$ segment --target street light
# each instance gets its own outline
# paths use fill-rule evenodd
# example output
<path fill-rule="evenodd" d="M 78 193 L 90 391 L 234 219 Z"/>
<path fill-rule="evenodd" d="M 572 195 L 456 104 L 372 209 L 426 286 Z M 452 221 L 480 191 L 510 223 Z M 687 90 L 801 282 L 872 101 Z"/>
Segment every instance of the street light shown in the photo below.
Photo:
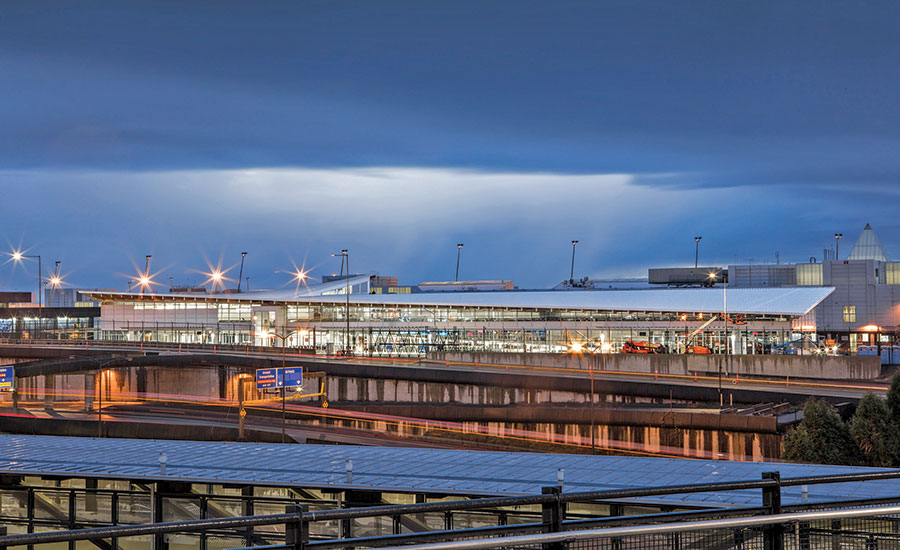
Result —
<path fill-rule="evenodd" d="M 835 233 L 834 235 L 836 243 L 836 247 L 835 260 L 839 260 L 839 242 L 843 235 L 842 233 Z"/>
<path fill-rule="evenodd" d="M 455 281 L 458 282 L 458 275 L 460 262 L 460 258 L 461 250 L 464 245 L 464 243 L 457 243 L 458 251 L 456 268 L 456 272 Z"/>
<path fill-rule="evenodd" d="M 152 285 L 155 284 L 149 271 L 152 255 L 146 255 L 145 268 L 143 272 L 139 274 L 137 281 L 140 287 L 140 293 L 143 294 L 145 290 L 152 292 Z"/>
<path fill-rule="evenodd" d="M 245 257 L 247 254 L 247 252 L 242 252 L 241 255 L 241 263 L 238 280 L 238 285 L 237 289 L 238 293 L 240 293 L 241 287 L 242 275 Z"/>
<path fill-rule="evenodd" d="M 38 292 L 39 308 L 42 308 L 42 295 L 43 283 L 41 261 L 41 255 L 27 255 L 18 250 L 15 250 L 9 254 L 14 262 L 21 264 L 24 258 L 36 258 L 38 261 L 38 273 L 39 277 Z"/>
<path fill-rule="evenodd" d="M 340 254 L 332 254 L 333 257 L 342 257 L 342 267 L 346 260 L 346 326 L 345 349 L 345 354 L 350 355 L 350 281 L 349 258 L 349 253 L 347 249 L 343 249 Z"/>
<path fill-rule="evenodd" d="M 103 385 L 104 367 L 114 362 L 118 361 L 118 359 L 110 359 L 103 361 L 97 359 L 89 358 L 89 360 L 93 361 L 97 364 L 98 376 L 98 405 L 97 409 L 98 415 L 98 437 L 103 438 L 102 409 L 102 395 Z"/>
<path fill-rule="evenodd" d="M 729 338 L 727 308 L 727 285 L 723 276 L 723 317 L 725 340 L 725 361 L 730 360 L 729 347 Z M 720 401 L 720 407 L 724 405 L 722 391 L 722 362 L 719 362 L 718 377 L 718 390 Z M 717 278 L 717 273 L 712 272 L 708 275 L 714 285 Z"/>
<path fill-rule="evenodd" d="M 281 387 L 282 409 L 282 443 L 285 443 L 286 437 L 285 433 L 286 415 L 286 392 L 284 375 L 285 371 L 285 358 L 286 352 L 285 350 L 286 340 L 289 336 L 288 335 L 282 336 L 273 331 L 267 334 L 271 337 L 280 338 L 282 342 L 282 382 Z M 277 375 L 276 377 L 276 384 L 277 382 Z"/>
<path fill-rule="evenodd" d="M 575 252 L 575 248 L 579 241 L 577 240 L 571 240 L 572 248 L 572 255 L 570 273 L 570 284 L 574 282 L 574 266 Z"/>
<path fill-rule="evenodd" d="M 698 266 L 699 256 L 699 243 L 702 239 L 702 236 L 696 236 L 695 239 L 696 246 L 695 247 L 695 268 L 699 267 Z"/>
<path fill-rule="evenodd" d="M 62 278 L 60 274 L 60 261 L 55 261 L 55 269 L 54 273 L 50 278 L 48 282 L 49 286 L 53 289 L 59 289 L 62 283 Z"/>

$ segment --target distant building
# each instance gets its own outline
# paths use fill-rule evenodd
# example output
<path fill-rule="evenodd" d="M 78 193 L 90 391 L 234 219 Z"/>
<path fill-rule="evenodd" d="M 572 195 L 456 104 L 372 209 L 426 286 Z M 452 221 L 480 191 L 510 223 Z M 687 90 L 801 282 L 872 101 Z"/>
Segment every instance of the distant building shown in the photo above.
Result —
<path fill-rule="evenodd" d="M 836 288 L 813 311 L 814 322 L 804 328 L 855 352 L 859 345 L 876 345 L 889 342 L 897 342 L 900 335 L 900 262 L 893 262 L 871 226 L 867 224 L 846 259 L 827 260 L 819 263 L 812 257 L 809 263 L 762 265 L 729 265 L 729 288 L 750 288 L 767 287 L 774 288 L 819 286 Z"/>
<path fill-rule="evenodd" d="M 478 281 L 445 281 L 423 282 L 417 285 L 422 292 L 461 292 L 513 290 L 515 288 L 512 280 L 480 280 Z"/>
<path fill-rule="evenodd" d="M 33 300 L 31 292 L 9 291 L 0 291 L 0 307 L 8 307 L 11 305 L 26 304 L 30 305 Z"/>
<path fill-rule="evenodd" d="M 107 291 L 115 289 L 85 288 L 46 288 L 44 291 L 44 306 L 53 308 L 78 307 L 96 307 L 99 303 L 83 293 L 93 291 Z"/>
<path fill-rule="evenodd" d="M 553 290 L 600 290 L 633 289 L 644 289 L 651 288 L 647 278 L 623 278 L 601 279 L 591 279 L 586 276 L 581 279 L 569 280 L 565 280 L 553 287 Z"/>

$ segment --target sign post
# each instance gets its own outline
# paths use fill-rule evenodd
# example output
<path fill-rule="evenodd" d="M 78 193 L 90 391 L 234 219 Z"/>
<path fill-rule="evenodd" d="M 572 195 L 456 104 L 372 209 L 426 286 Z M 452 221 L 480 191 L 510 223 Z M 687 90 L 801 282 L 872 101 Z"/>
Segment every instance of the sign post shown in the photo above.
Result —
<path fill-rule="evenodd" d="M 285 439 L 286 407 L 286 388 L 291 387 L 302 387 L 303 383 L 303 367 L 284 367 L 280 368 L 256 369 L 256 382 L 257 390 L 274 389 L 281 389 L 282 411 L 282 443 Z"/>
<path fill-rule="evenodd" d="M 0 391 L 13 391 L 15 387 L 14 378 L 14 366 L 2 366 L 0 369 Z"/>

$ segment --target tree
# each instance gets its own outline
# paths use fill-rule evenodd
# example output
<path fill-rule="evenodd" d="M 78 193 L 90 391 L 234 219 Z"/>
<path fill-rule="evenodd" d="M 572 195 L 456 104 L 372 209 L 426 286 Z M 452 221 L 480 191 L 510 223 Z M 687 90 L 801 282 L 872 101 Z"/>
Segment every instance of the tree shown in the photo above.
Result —
<path fill-rule="evenodd" d="M 900 433 L 897 425 L 893 421 L 891 411 L 886 401 L 871 393 L 867 393 L 860 402 L 850 424 L 850 431 L 860 453 L 863 462 L 867 465 L 882 467 L 891 467 L 897 465 L 900 440 Z"/>
<path fill-rule="evenodd" d="M 856 444 L 846 423 L 842 420 L 833 406 L 823 400 L 817 400 L 811 397 L 804 404 L 802 421 L 785 435 L 783 459 L 796 462 L 843 465 L 852 465 L 860 462 Z"/>
<path fill-rule="evenodd" d="M 888 391 L 886 397 L 886 402 L 891 414 L 894 425 L 900 427 L 900 370 L 898 370 L 893 377 Z"/>

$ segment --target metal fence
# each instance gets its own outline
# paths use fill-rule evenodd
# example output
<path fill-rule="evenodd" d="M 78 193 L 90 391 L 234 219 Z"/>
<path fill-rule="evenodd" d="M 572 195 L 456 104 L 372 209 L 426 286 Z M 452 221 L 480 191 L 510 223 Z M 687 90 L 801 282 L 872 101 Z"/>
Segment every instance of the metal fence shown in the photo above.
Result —
<path fill-rule="evenodd" d="M 900 497 L 781 507 L 781 487 L 827 483 L 870 482 L 900 478 L 900 471 L 887 472 L 781 480 L 777 473 L 767 473 L 762 480 L 630 490 L 562 493 L 559 487 L 547 487 L 538 495 L 310 511 L 309 504 L 288 504 L 284 513 L 223 518 L 84 528 L 0 536 L 0 548 L 66 543 L 73 550 L 79 541 L 89 541 L 102 550 L 135 547 L 166 550 L 170 545 L 204 550 L 232 548 L 271 550 L 278 548 L 302 549 L 401 548 L 420 550 L 471 550 L 503 547 L 542 550 L 640 549 L 675 549 L 808 550 L 820 548 L 831 550 L 900 548 Z M 567 515 L 567 508 L 577 503 L 609 503 L 611 513 L 629 499 L 666 495 L 733 491 L 760 489 L 762 506 L 711 510 L 693 510 L 625 516 L 589 517 Z M 381 523 L 382 529 L 368 529 L 375 523 Z M 471 518 L 482 517 L 483 525 Z"/>

